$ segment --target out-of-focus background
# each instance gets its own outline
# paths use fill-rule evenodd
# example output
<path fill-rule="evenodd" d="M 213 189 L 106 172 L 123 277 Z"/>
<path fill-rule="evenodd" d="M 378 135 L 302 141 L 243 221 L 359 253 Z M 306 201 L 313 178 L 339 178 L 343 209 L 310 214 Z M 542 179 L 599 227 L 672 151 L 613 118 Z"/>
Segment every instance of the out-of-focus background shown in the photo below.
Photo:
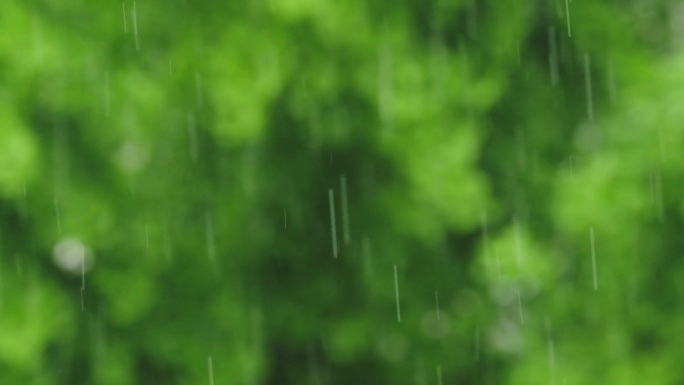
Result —
<path fill-rule="evenodd" d="M 179 384 L 417 384 L 682 384 L 684 345 L 684 55 L 684 9 L 679 1 L 615 0 L 441 0 L 377 1 L 345 0 L 163 1 L 7 0 L 0 7 L 0 384 L 80 385 Z"/>

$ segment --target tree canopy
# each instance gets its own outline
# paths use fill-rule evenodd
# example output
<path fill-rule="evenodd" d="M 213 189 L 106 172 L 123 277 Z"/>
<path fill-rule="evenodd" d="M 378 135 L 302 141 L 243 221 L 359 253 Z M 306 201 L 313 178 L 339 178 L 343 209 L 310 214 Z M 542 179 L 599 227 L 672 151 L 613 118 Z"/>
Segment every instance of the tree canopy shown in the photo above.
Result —
<path fill-rule="evenodd" d="M 0 277 L 0 384 L 493 384 L 679 384 L 678 360 L 684 347 L 679 304 L 684 288 L 680 230 L 683 221 L 684 109 L 680 20 L 683 11 L 676 1 L 381 0 L 137 1 L 32 0 L 0 2 Z"/>

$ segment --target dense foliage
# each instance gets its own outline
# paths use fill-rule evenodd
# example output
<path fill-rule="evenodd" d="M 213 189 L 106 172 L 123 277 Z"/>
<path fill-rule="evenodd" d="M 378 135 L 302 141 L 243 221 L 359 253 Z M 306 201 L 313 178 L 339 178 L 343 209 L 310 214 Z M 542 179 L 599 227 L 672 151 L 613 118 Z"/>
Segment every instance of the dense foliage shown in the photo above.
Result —
<path fill-rule="evenodd" d="M 0 384 L 577 384 L 682 383 L 677 361 L 684 349 L 682 298 L 684 268 L 680 263 L 684 158 L 684 102 L 676 23 L 682 8 L 669 1 L 382 0 L 136 1 L 33 0 L 0 2 L 0 313 Z"/>

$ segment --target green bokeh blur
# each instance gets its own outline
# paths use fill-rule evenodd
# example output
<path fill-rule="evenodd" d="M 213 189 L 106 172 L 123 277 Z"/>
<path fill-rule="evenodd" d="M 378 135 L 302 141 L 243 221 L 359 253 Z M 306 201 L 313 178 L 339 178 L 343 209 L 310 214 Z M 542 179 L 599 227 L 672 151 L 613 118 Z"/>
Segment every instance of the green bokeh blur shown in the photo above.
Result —
<path fill-rule="evenodd" d="M 679 360 L 684 354 L 684 266 L 681 262 L 684 248 L 684 54 L 683 6 L 675 0 L 406 0 L 402 1 L 322 0 L 127 0 L 123 2 L 72 0 L 0 1 L 0 385 L 256 384 L 559 384 L 682 384 Z"/>

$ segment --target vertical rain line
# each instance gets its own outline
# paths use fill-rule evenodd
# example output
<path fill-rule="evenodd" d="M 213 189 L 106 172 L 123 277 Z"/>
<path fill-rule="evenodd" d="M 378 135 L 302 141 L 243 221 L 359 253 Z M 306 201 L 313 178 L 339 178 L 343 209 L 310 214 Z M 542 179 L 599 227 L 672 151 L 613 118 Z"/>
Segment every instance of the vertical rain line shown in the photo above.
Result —
<path fill-rule="evenodd" d="M 105 77 L 105 111 L 106 117 L 109 117 L 111 113 L 111 104 L 110 85 L 109 72 L 106 72 Z"/>
<path fill-rule="evenodd" d="M 81 263 L 82 283 L 80 292 L 81 302 L 81 307 L 82 313 L 84 310 L 84 302 L 85 280 L 85 262 L 86 264 L 85 257 L 86 255 L 85 250 L 85 246 L 81 244 L 81 256 L 82 258 Z"/>
<path fill-rule="evenodd" d="M 209 379 L 209 383 L 210 385 L 214 385 L 213 366 L 212 358 L 210 355 L 208 358 L 208 365 Z"/>
<path fill-rule="evenodd" d="M 334 258 L 338 258 L 338 249 L 337 242 L 335 217 L 334 200 L 334 196 L 333 189 L 329 189 L 329 204 L 330 210 L 331 230 L 332 240 L 333 254 Z"/>
<path fill-rule="evenodd" d="M 607 85 L 609 100 L 611 105 L 614 105 L 616 101 L 616 95 L 615 76 L 613 64 L 613 60 L 609 58 L 607 66 L 607 77 L 608 85 Z"/>
<path fill-rule="evenodd" d="M 568 37 L 571 37 L 571 26 L 570 17 L 569 4 L 569 0 L 565 0 L 566 16 L 567 25 Z"/>
<path fill-rule="evenodd" d="M 378 47 L 378 60 L 377 95 L 378 115 L 381 127 L 380 131 L 383 136 L 388 132 L 390 120 L 390 110 L 393 91 L 392 76 L 392 58 L 390 49 L 387 46 L 383 38 Z"/>
<path fill-rule="evenodd" d="M 438 292 L 436 290 L 435 293 L 436 308 L 437 312 L 437 319 L 439 320 L 441 319 L 440 312 L 439 300 L 438 296 Z"/>
<path fill-rule="evenodd" d="M 216 248 L 215 243 L 214 228 L 213 219 L 210 213 L 208 211 L 205 215 L 205 227 L 206 237 L 207 251 L 208 257 L 210 261 L 215 261 L 216 257 Z"/>
<path fill-rule="evenodd" d="M 125 3 L 123 1 L 122 3 L 123 19 L 124 33 L 127 33 L 126 13 Z"/>
<path fill-rule="evenodd" d="M 343 236 L 344 244 L 347 245 L 350 243 L 349 220 L 348 208 L 348 204 L 347 185 L 346 176 L 342 175 L 340 180 L 341 186 L 341 202 L 342 210 L 343 232 Z"/>
<path fill-rule="evenodd" d="M 139 51 L 139 39 L 138 35 L 137 16 L 137 10 L 136 3 L 134 0 L 133 5 L 133 10 L 132 15 L 133 23 L 134 39 L 136 51 Z"/>
<path fill-rule="evenodd" d="M 551 372 L 551 385 L 554 385 L 556 382 L 556 354 L 553 347 L 553 339 L 549 338 L 549 369 Z"/>
<path fill-rule="evenodd" d="M 591 68 L 590 70 L 591 65 L 590 56 L 587 54 L 584 55 L 585 82 L 586 90 L 587 108 L 588 118 L 591 123 L 594 119 L 593 102 L 593 93 L 592 89 Z"/>
<path fill-rule="evenodd" d="M 86 257 L 86 253 L 85 246 L 81 244 L 81 260 L 82 258 L 81 265 L 82 269 L 81 269 L 82 276 L 82 280 L 81 291 L 85 290 L 85 271 Z"/>
<path fill-rule="evenodd" d="M 523 310 L 520 293 L 519 289 L 517 289 L 516 292 L 517 292 L 517 296 L 519 307 L 519 314 L 521 325 L 524 324 L 524 315 Z"/>
<path fill-rule="evenodd" d="M 442 373 L 441 366 L 439 365 L 437 365 L 436 368 L 438 380 L 438 384 L 441 385 L 443 384 L 442 377 Z"/>
<path fill-rule="evenodd" d="M 395 263 L 394 268 L 394 274 L 395 294 L 396 300 L 397 318 L 398 322 L 401 322 L 400 301 L 399 293 L 398 280 L 397 266 Z"/>
<path fill-rule="evenodd" d="M 596 265 L 595 244 L 594 235 L 594 230 L 591 226 L 590 231 L 591 252 L 592 260 L 593 282 L 593 287 L 596 292 L 598 289 L 597 268 Z"/>
<path fill-rule="evenodd" d="M 519 220 L 516 215 L 514 222 L 515 239 L 516 255 L 516 264 L 519 269 L 521 266 L 521 262 L 523 255 L 520 225 Z"/>

